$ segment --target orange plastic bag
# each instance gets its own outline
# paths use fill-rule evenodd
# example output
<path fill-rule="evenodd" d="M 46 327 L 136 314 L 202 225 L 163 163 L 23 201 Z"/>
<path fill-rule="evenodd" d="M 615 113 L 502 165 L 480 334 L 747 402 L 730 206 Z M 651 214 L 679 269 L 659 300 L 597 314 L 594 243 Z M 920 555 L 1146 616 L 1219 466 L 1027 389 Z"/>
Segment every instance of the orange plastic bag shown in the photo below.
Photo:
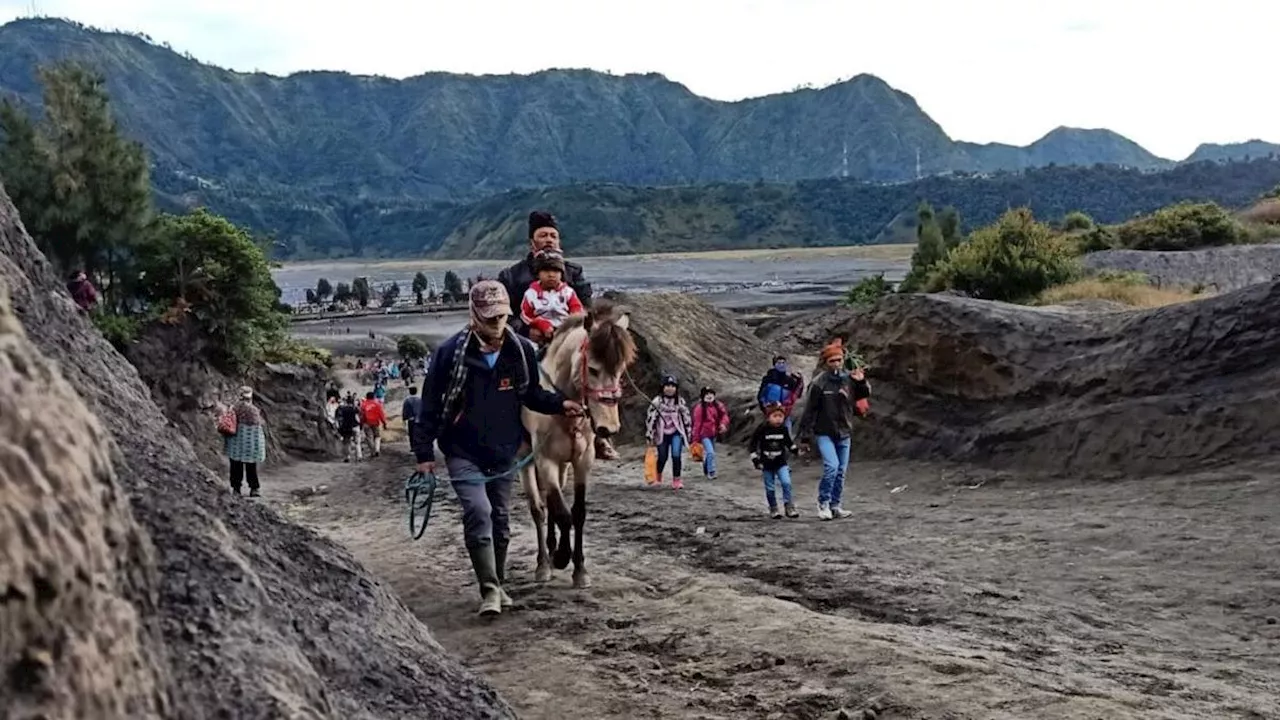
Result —
<path fill-rule="evenodd" d="M 690 445 L 690 451 L 692 460 L 696 462 L 702 462 L 704 459 L 704 447 L 701 442 Z"/>
<path fill-rule="evenodd" d="M 644 479 L 647 485 L 652 485 L 658 483 L 658 452 L 656 447 L 648 447 L 645 454 L 644 463 Z"/>

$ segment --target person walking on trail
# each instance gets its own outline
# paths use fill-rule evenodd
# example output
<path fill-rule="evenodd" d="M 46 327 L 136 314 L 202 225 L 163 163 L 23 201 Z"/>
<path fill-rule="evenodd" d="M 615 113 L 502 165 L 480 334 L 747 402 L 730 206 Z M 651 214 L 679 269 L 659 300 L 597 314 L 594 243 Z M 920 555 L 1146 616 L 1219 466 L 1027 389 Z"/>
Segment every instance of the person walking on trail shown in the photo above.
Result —
<path fill-rule="evenodd" d="M 98 304 L 100 297 L 97 289 L 82 270 L 78 270 L 70 274 L 66 287 L 73 300 L 82 312 L 89 312 Z"/>
<path fill-rule="evenodd" d="M 480 616 L 492 616 L 513 603 L 503 588 L 506 559 L 510 537 L 509 508 L 514 476 L 525 461 L 516 456 L 529 437 L 521 421 L 521 408 L 548 415 L 580 415 L 583 407 L 553 390 L 543 389 L 532 343 L 516 334 L 507 324 L 513 313 L 506 288 L 498 281 L 478 281 L 469 292 L 470 326 L 441 344 L 434 353 L 424 387 L 412 443 L 419 473 L 435 473 L 437 441 L 462 511 L 465 542 L 481 593 Z"/>
<path fill-rule="evenodd" d="M 792 414 L 795 403 L 802 396 L 804 387 L 803 378 L 798 374 L 790 372 L 786 356 L 778 355 L 773 358 L 773 367 L 763 376 L 757 396 L 757 404 L 762 411 L 768 404 L 781 404 L 785 414 L 785 424 L 788 430 L 792 430 Z"/>
<path fill-rule="evenodd" d="M 360 430 L 361 422 L 359 409 L 355 406 L 355 398 L 353 394 L 348 394 L 343 403 L 337 410 L 335 415 L 338 432 L 341 438 L 344 452 L 344 462 L 352 462 L 353 448 L 356 461 L 362 460 L 362 450 Z"/>
<path fill-rule="evenodd" d="M 821 520 L 841 519 L 849 517 L 853 514 L 842 508 L 841 502 L 850 453 L 852 428 L 856 413 L 855 406 L 858 400 L 870 398 L 870 387 L 860 366 L 849 373 L 844 367 L 844 346 L 838 338 L 823 348 L 820 358 L 824 371 L 813 380 L 799 423 L 799 435 L 806 448 L 811 437 L 823 461 L 823 472 L 818 491 L 818 513 Z"/>
<path fill-rule="evenodd" d="M 383 401 L 376 399 L 374 392 L 367 392 L 365 400 L 361 407 L 361 419 L 364 429 L 365 438 L 369 445 L 371 457 L 380 457 L 382 433 L 387 428 L 387 419 Z"/>
<path fill-rule="evenodd" d="M 253 402 L 254 396 L 252 389 L 246 386 L 240 388 L 238 400 L 232 409 L 235 421 L 235 432 L 224 439 L 224 450 L 230 462 L 230 484 L 233 492 L 237 495 L 241 495 L 242 483 L 247 478 L 250 497 L 260 497 L 260 485 L 258 471 L 259 465 L 265 461 L 266 453 L 266 440 L 261 411 Z"/>
<path fill-rule="evenodd" d="M 656 447 L 658 452 L 657 473 L 654 484 L 661 484 L 664 471 L 669 458 L 672 469 L 672 489 L 683 490 L 682 471 L 682 453 L 692 434 L 690 409 L 679 395 L 679 382 L 674 376 L 667 375 L 662 378 L 662 392 L 652 399 L 648 409 L 646 423 L 646 439 L 649 446 Z"/>
<path fill-rule="evenodd" d="M 543 349 L 549 344 L 555 332 L 569 315 L 583 313 L 584 307 L 573 288 L 563 280 L 566 267 L 563 256 L 557 251 L 545 250 L 535 254 L 537 277 L 524 291 L 521 306 L 521 320 L 528 328 L 528 337 Z"/>
<path fill-rule="evenodd" d="M 770 403 L 764 410 L 765 419 L 752 435 L 749 446 L 750 456 L 754 467 L 762 473 L 769 513 L 775 519 L 780 519 L 784 515 L 789 518 L 798 518 L 799 514 L 793 502 L 789 455 L 799 453 L 789 430 L 785 427 L 786 413 L 781 403 Z M 775 484 L 782 486 L 783 511 L 779 511 L 775 490 Z"/>
<path fill-rule="evenodd" d="M 724 403 L 716 399 L 715 389 L 709 387 L 703 387 L 700 392 L 700 400 L 694 407 L 692 413 L 692 433 L 691 442 L 695 445 L 701 445 L 703 456 L 702 462 L 704 477 L 713 480 L 717 477 L 715 441 L 728 432 L 730 419 L 728 411 Z"/>
<path fill-rule="evenodd" d="M 408 395 L 402 403 L 401 417 L 405 424 L 406 436 L 409 440 L 412 451 L 413 445 L 414 425 L 419 414 L 421 403 L 421 399 L 418 395 L 418 389 L 415 385 L 408 388 Z"/>

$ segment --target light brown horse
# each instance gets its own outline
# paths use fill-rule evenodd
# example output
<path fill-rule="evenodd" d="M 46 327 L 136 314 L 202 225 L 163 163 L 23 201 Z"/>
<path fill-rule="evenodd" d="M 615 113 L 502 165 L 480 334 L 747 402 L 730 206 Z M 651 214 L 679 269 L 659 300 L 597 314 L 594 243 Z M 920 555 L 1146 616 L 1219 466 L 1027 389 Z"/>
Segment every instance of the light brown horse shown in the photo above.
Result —
<path fill-rule="evenodd" d="M 587 588 L 590 584 L 583 553 L 583 532 L 586 516 L 586 495 L 588 480 L 595 457 L 595 435 L 607 438 L 620 430 L 619 402 L 622 376 L 636 358 L 636 344 L 629 331 L 629 315 L 615 315 L 614 307 L 601 299 L 588 314 L 568 317 L 557 331 L 541 364 L 543 379 L 568 398 L 579 401 L 584 407 L 585 415 L 577 418 L 545 416 L 524 410 L 522 419 L 532 438 L 535 459 L 520 472 L 535 526 L 538 543 L 536 581 L 550 581 L 552 568 L 565 569 L 572 559 L 574 588 Z M 571 466 L 573 472 L 574 500 L 571 513 L 566 504 L 563 492 Z"/>

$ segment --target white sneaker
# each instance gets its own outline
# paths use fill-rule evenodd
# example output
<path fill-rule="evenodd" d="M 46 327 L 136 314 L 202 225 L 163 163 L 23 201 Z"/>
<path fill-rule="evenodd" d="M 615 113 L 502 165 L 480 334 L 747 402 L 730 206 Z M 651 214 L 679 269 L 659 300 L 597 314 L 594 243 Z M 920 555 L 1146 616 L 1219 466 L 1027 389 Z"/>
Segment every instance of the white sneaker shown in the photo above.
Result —
<path fill-rule="evenodd" d="M 833 515 L 828 503 L 818 503 L 818 518 L 821 520 L 829 520 L 833 519 Z"/>
<path fill-rule="evenodd" d="M 845 519 L 851 517 L 853 513 L 850 511 L 844 510 L 840 505 L 836 504 L 830 506 L 829 511 L 833 519 Z"/>

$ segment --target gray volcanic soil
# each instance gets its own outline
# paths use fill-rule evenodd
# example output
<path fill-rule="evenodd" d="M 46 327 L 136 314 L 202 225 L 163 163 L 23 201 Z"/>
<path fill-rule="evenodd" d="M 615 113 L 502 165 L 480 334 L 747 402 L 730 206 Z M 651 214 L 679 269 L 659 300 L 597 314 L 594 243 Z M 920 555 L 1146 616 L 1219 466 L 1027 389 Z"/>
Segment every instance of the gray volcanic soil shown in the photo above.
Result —
<path fill-rule="evenodd" d="M 1091 269 L 1104 269 L 1145 273 L 1156 285 L 1190 287 L 1201 286 L 1213 292 L 1228 292 L 1254 284 L 1270 282 L 1280 273 L 1280 245 L 1243 245 L 1212 248 L 1190 251 L 1155 251 L 1111 250 L 1092 253 L 1084 257 L 1084 265 Z"/>

